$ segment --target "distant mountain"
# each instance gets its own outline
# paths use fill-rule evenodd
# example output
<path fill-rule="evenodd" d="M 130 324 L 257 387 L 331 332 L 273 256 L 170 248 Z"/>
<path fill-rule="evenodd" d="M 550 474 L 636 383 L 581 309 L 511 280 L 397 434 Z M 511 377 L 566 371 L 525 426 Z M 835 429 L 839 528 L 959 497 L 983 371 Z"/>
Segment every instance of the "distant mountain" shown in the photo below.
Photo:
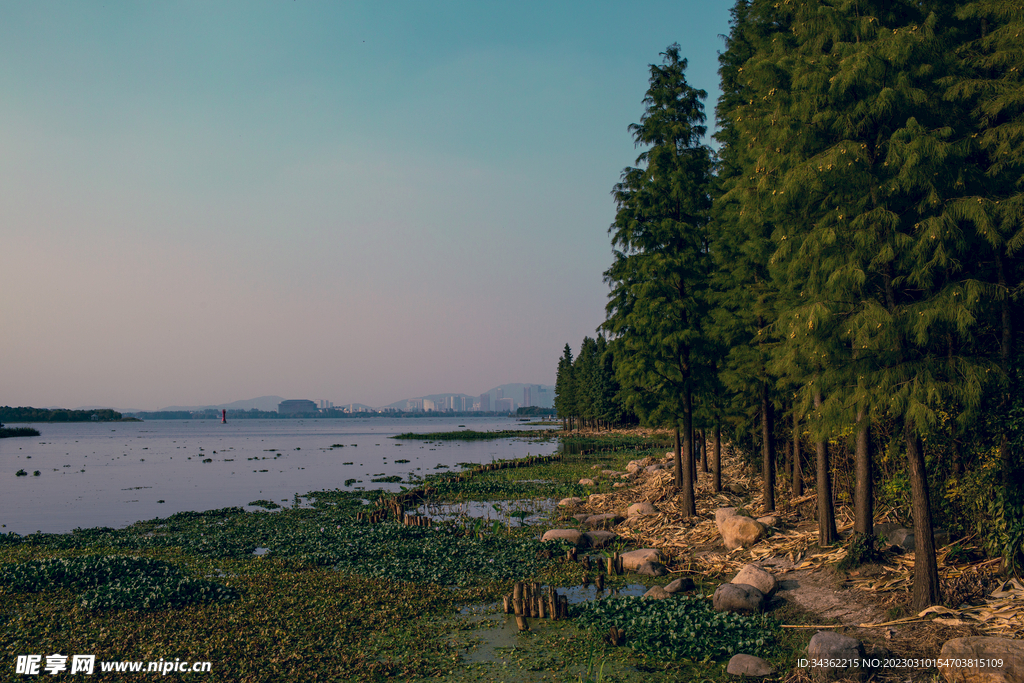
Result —
<path fill-rule="evenodd" d="M 249 410 L 253 409 L 276 412 L 280 403 L 286 399 L 279 396 L 265 396 L 257 398 L 216 405 L 188 406 L 172 406 L 159 409 L 162 411 L 194 411 L 210 409 L 221 410 L 221 409 L 232 410 Z"/>

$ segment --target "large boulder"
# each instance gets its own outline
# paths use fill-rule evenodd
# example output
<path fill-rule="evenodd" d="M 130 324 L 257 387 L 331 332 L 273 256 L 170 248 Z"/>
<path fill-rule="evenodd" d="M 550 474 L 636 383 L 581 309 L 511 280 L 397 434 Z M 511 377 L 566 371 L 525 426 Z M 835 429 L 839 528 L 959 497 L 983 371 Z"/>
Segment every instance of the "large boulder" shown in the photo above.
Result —
<path fill-rule="evenodd" d="M 687 577 L 679 578 L 671 582 L 665 586 L 665 591 L 671 594 L 693 590 L 695 587 L 693 580 Z"/>
<path fill-rule="evenodd" d="M 640 469 L 644 468 L 644 460 L 633 460 L 628 463 L 626 467 L 627 472 L 634 473 Z"/>
<path fill-rule="evenodd" d="M 742 677 L 765 677 L 773 674 L 774 670 L 766 661 L 756 656 L 744 654 L 736 654 L 729 661 L 727 667 L 727 673 L 731 675 Z"/>
<path fill-rule="evenodd" d="M 624 520 L 620 515 L 609 513 L 607 514 L 592 515 L 585 520 L 584 525 L 592 529 L 608 529 L 618 524 Z"/>
<path fill-rule="evenodd" d="M 656 549 L 646 548 L 648 549 L 639 549 L 623 553 L 620 556 L 624 571 L 636 571 L 640 566 L 646 562 L 658 562 L 660 559 L 660 552 Z"/>
<path fill-rule="evenodd" d="M 724 507 L 716 509 L 715 513 L 715 521 L 720 533 L 722 523 L 726 518 L 734 516 L 737 514 L 737 508 L 733 507 Z"/>
<path fill-rule="evenodd" d="M 640 515 L 655 514 L 658 512 L 654 505 L 646 501 L 638 502 L 631 505 L 627 508 L 627 517 L 631 517 Z"/>
<path fill-rule="evenodd" d="M 585 533 L 584 537 L 588 540 L 590 545 L 595 548 L 602 548 L 608 545 L 616 538 L 616 534 L 614 532 L 603 530 L 593 530 Z"/>
<path fill-rule="evenodd" d="M 583 533 L 578 530 L 572 529 L 552 529 L 545 532 L 541 539 L 542 542 L 551 541 L 557 541 L 570 543 L 579 547 L 584 547 L 588 544 L 588 540 Z"/>
<path fill-rule="evenodd" d="M 937 667 L 945 680 L 950 683 L 1024 683 L 1024 641 L 998 637 L 971 637 L 957 638 L 946 642 L 941 649 Z M 996 667 L 964 666 L 971 663 L 978 664 L 980 660 L 1001 660 L 1001 666 Z"/>
<path fill-rule="evenodd" d="M 897 546 L 906 552 L 913 552 L 915 549 L 915 538 L 913 529 L 900 528 L 892 531 L 889 537 L 889 542 Z"/>
<path fill-rule="evenodd" d="M 663 576 L 667 574 L 666 568 L 658 562 L 653 562 L 649 561 L 643 563 L 635 570 L 637 574 L 655 577 Z"/>
<path fill-rule="evenodd" d="M 736 548 L 745 547 L 753 545 L 765 537 L 767 530 L 765 526 L 756 520 L 745 516 L 734 515 L 724 519 L 719 527 L 726 548 L 731 550 Z"/>
<path fill-rule="evenodd" d="M 713 596 L 713 608 L 720 612 L 732 612 L 747 614 L 762 612 L 765 604 L 765 595 L 754 586 L 742 584 L 727 583 L 719 586 Z"/>
<path fill-rule="evenodd" d="M 854 638 L 830 631 L 819 631 L 811 639 L 808 645 L 808 658 L 811 662 L 811 671 L 814 678 L 820 680 L 833 680 L 839 678 L 864 678 L 870 673 L 868 669 L 859 666 L 866 654 L 862 642 Z M 854 663 L 858 666 L 838 666 L 844 663 Z M 815 666 L 815 664 L 827 664 L 824 666 Z M 827 666 L 831 663 L 837 666 Z"/>
<path fill-rule="evenodd" d="M 757 588 L 768 598 L 774 595 L 777 589 L 777 582 L 774 576 L 767 571 L 753 564 L 748 564 L 742 568 L 738 574 L 731 581 L 730 583 L 751 585 Z"/>
<path fill-rule="evenodd" d="M 670 598 L 672 594 L 668 592 L 662 586 L 655 585 L 646 592 L 642 597 L 652 599 L 665 599 Z"/>

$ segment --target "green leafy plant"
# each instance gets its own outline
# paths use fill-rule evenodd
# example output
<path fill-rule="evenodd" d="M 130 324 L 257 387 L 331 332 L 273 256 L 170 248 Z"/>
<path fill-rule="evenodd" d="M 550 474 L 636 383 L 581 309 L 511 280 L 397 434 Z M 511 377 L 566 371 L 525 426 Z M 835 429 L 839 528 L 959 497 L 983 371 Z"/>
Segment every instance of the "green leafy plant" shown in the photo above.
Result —
<path fill-rule="evenodd" d="M 635 597 L 615 597 L 584 604 L 576 610 L 579 625 L 593 628 L 603 633 L 613 626 L 624 630 L 627 635 L 627 643 L 637 651 L 666 660 L 690 659 L 694 660 L 717 659 L 740 652 L 759 655 L 766 654 L 779 635 L 779 628 L 774 619 L 765 615 L 750 616 L 715 612 L 707 599 L 688 596 L 676 596 L 663 600 L 654 600 Z"/>

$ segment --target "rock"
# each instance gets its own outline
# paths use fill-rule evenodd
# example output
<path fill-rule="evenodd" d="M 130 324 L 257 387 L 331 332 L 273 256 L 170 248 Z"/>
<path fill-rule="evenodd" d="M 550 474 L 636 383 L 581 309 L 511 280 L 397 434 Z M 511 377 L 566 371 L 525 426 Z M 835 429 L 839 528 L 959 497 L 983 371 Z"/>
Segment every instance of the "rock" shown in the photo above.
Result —
<path fill-rule="evenodd" d="M 642 596 L 643 598 L 658 599 L 666 599 L 671 597 L 670 593 L 666 591 L 662 586 L 655 585 Z"/>
<path fill-rule="evenodd" d="M 621 482 L 617 482 L 613 484 L 613 488 L 623 488 L 628 487 L 628 484 Z"/>
<path fill-rule="evenodd" d="M 637 574 L 655 577 L 667 575 L 667 571 L 664 566 L 657 562 L 644 562 L 635 570 Z"/>
<path fill-rule="evenodd" d="M 893 531 L 888 540 L 893 544 L 899 547 L 906 552 L 913 552 L 915 548 L 915 541 L 913 529 L 900 528 Z"/>
<path fill-rule="evenodd" d="M 643 467 L 644 460 L 633 460 L 628 463 L 626 467 L 627 472 L 634 473 Z"/>
<path fill-rule="evenodd" d="M 644 562 L 658 562 L 660 559 L 660 552 L 656 549 L 639 549 L 620 554 L 622 561 L 623 569 L 627 571 L 636 571 Z"/>
<path fill-rule="evenodd" d="M 594 480 L 587 478 L 583 478 L 578 481 L 579 485 L 586 486 L 595 486 L 595 484 Z"/>
<path fill-rule="evenodd" d="M 623 521 L 624 518 L 618 515 L 609 513 L 607 514 L 592 515 L 585 520 L 584 525 L 592 529 L 607 529 L 612 527 Z"/>
<path fill-rule="evenodd" d="M 629 506 L 627 510 L 627 517 L 631 517 L 640 515 L 655 514 L 659 511 L 649 502 L 644 501 L 635 503 Z"/>
<path fill-rule="evenodd" d="M 733 549 L 752 545 L 763 539 L 766 533 L 766 527 L 756 520 L 745 516 L 735 515 L 724 519 L 719 527 L 726 549 Z"/>
<path fill-rule="evenodd" d="M 721 534 L 721 526 L 723 521 L 728 517 L 735 516 L 737 513 L 737 508 L 733 507 L 725 507 L 721 508 L 718 508 L 715 513 L 715 521 Z"/>
<path fill-rule="evenodd" d="M 620 475 L 621 473 L 615 470 L 603 470 L 602 469 L 601 474 L 606 476 L 609 477 L 616 477 Z"/>
<path fill-rule="evenodd" d="M 873 526 L 874 535 L 881 540 L 883 537 L 886 541 L 890 541 L 892 533 L 896 530 L 904 528 L 900 524 L 891 522 L 887 522 L 883 523 L 875 524 Z"/>
<path fill-rule="evenodd" d="M 812 637 L 808 646 L 808 659 L 815 660 L 832 660 L 838 663 L 842 660 L 859 662 L 865 658 L 865 652 L 863 644 L 857 639 L 834 632 L 819 631 Z M 843 677 L 858 678 L 866 677 L 870 673 L 869 669 L 858 667 L 837 667 L 820 666 L 811 668 L 812 676 L 819 680 L 830 680 Z"/>
<path fill-rule="evenodd" d="M 595 493 L 588 496 L 587 502 L 592 505 L 600 504 L 609 494 L 603 494 Z"/>
<path fill-rule="evenodd" d="M 551 541 L 561 541 L 570 543 L 579 547 L 586 546 L 588 540 L 580 530 L 570 529 L 552 529 L 545 532 L 541 539 L 542 542 Z"/>
<path fill-rule="evenodd" d="M 713 597 L 713 608 L 720 612 L 734 612 L 745 614 L 760 612 L 764 610 L 765 597 L 756 587 L 743 584 L 726 583 L 719 586 L 716 590 Z"/>
<path fill-rule="evenodd" d="M 747 491 L 744 486 L 736 482 L 730 482 L 724 485 L 724 489 L 729 492 L 735 495 L 740 496 L 746 495 Z"/>
<path fill-rule="evenodd" d="M 654 464 L 656 465 L 651 465 L 644 468 L 644 471 L 648 473 L 653 473 L 664 470 L 665 466 L 661 464 Z"/>
<path fill-rule="evenodd" d="M 616 534 L 610 531 L 598 530 L 589 531 L 584 534 L 590 545 L 595 548 L 602 548 L 606 546 L 616 538 Z"/>
<path fill-rule="evenodd" d="M 777 526 L 778 522 L 778 518 L 775 516 L 766 516 L 764 517 L 757 518 L 757 521 L 767 527 L 773 527 Z"/>
<path fill-rule="evenodd" d="M 573 518 L 577 520 L 577 522 L 582 523 L 586 521 L 591 515 L 590 513 L 581 513 L 579 514 L 573 515 Z"/>
<path fill-rule="evenodd" d="M 762 677 L 772 675 L 775 671 L 766 661 L 756 656 L 744 654 L 737 654 L 730 659 L 727 666 L 727 673 L 735 676 L 746 677 Z"/>
<path fill-rule="evenodd" d="M 765 570 L 753 564 L 748 564 L 742 568 L 738 574 L 732 579 L 731 583 L 738 584 L 744 584 L 754 586 L 764 594 L 767 599 L 775 594 L 777 587 L 777 582 L 774 576 Z"/>
<path fill-rule="evenodd" d="M 695 587 L 693 580 L 689 578 L 679 578 L 666 585 L 665 587 L 665 591 L 671 594 L 693 590 Z"/>
<path fill-rule="evenodd" d="M 1024 641 L 998 637 L 977 636 L 952 639 L 944 644 L 939 655 L 939 660 L 947 660 L 941 663 L 957 664 L 953 660 L 1002 659 L 1002 667 L 979 668 L 937 666 L 946 682 L 983 683 L 1024 683 Z M 961 661 L 960 665 L 970 662 Z"/>
<path fill-rule="evenodd" d="M 560 506 L 565 506 L 567 507 L 576 505 L 582 503 L 583 499 L 576 497 L 569 497 L 561 500 L 558 504 Z"/>
<path fill-rule="evenodd" d="M 944 547 L 950 544 L 951 538 L 950 532 L 937 528 L 933 530 L 934 547 L 937 549 Z"/>

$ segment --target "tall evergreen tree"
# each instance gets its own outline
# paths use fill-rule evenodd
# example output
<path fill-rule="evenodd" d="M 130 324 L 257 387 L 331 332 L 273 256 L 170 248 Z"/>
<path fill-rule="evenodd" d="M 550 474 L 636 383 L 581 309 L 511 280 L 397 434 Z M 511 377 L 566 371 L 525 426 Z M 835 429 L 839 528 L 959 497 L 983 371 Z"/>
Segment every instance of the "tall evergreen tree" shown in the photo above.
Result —
<path fill-rule="evenodd" d="M 684 512 L 696 514 L 692 472 L 693 394 L 704 366 L 706 339 L 700 325 L 706 309 L 708 270 L 706 224 L 710 206 L 709 187 L 712 168 L 710 150 L 700 142 L 705 133 L 704 91 L 692 88 L 685 80 L 686 60 L 681 58 L 679 45 L 671 45 L 663 54 L 663 65 L 650 65 L 650 85 L 643 103 L 647 106 L 640 123 L 629 126 L 637 146 L 647 148 L 637 157 L 637 167 L 626 168 L 613 192 L 619 210 L 610 229 L 615 260 L 604 276 L 611 288 L 603 328 L 608 331 L 616 360 L 616 375 L 623 387 L 626 404 L 647 424 L 670 425 L 682 432 L 684 442 L 675 459 L 676 485 L 682 487 Z"/>
<path fill-rule="evenodd" d="M 572 350 L 567 342 L 562 356 L 559 360 L 556 375 L 554 406 L 558 415 L 562 419 L 564 431 L 572 428 L 572 419 L 575 409 L 573 366 L 573 359 Z"/>

